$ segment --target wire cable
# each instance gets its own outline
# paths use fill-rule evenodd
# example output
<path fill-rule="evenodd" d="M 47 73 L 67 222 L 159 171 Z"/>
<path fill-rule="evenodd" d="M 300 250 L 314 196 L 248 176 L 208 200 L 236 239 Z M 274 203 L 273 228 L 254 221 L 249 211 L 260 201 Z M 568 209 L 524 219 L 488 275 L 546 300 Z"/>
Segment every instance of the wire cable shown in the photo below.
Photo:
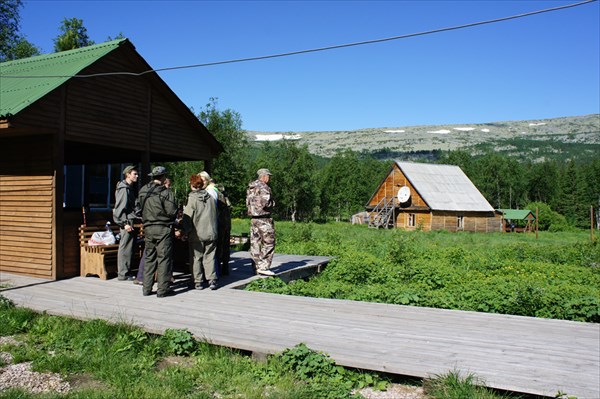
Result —
<path fill-rule="evenodd" d="M 124 75 L 135 76 L 141 76 L 146 74 L 174 70 L 196 68 L 237 63 L 277 58 L 303 54 L 319 52 L 357 46 L 366 45 L 421 36 L 437 33 L 468 28 L 483 25 L 507 21 L 539 14 L 562 10 L 595 2 L 599 0 L 586 0 L 581 2 L 510 16 L 455 26 L 396 36 L 350 43 L 303 50 L 282 53 L 270 55 L 244 58 L 198 64 L 152 69 L 138 73 L 130 72 L 111 72 L 82 75 L 40 75 L 22 76 L 0 75 L 3 78 L 88 78 L 104 76 Z"/>

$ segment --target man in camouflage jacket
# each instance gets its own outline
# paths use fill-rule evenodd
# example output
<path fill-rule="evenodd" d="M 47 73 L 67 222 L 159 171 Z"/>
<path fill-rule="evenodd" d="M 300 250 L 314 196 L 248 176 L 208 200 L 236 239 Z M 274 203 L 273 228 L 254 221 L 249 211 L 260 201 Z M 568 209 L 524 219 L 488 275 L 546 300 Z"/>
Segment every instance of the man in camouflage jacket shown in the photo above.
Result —
<path fill-rule="evenodd" d="M 263 275 L 274 275 L 274 272 L 270 270 L 275 246 L 275 234 L 274 223 L 271 213 L 275 203 L 268 183 L 272 172 L 264 168 L 257 171 L 258 179 L 251 182 L 248 187 L 247 192 L 246 203 L 248 215 L 252 217 L 251 223 L 250 240 L 250 253 L 257 272 Z"/>

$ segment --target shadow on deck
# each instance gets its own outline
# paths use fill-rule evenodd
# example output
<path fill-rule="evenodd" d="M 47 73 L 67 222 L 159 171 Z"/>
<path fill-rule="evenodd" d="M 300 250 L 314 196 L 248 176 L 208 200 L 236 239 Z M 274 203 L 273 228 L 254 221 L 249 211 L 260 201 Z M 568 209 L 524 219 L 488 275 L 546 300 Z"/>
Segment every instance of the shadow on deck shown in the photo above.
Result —
<path fill-rule="evenodd" d="M 322 271 L 330 260 L 330 257 L 318 256 L 302 256 L 296 255 L 274 254 L 271 270 L 276 273 L 274 277 L 279 278 L 287 283 L 293 280 L 304 279 Z M 255 274 L 250 256 L 247 251 L 237 251 L 231 253 L 229 265 L 229 275 L 219 276 L 219 287 L 229 289 L 242 289 L 251 282 L 257 279 L 268 278 L 268 277 Z M 191 281 L 191 276 L 188 265 L 180 265 L 175 266 L 174 276 L 176 281 L 174 288 L 178 293 L 184 291 Z"/>

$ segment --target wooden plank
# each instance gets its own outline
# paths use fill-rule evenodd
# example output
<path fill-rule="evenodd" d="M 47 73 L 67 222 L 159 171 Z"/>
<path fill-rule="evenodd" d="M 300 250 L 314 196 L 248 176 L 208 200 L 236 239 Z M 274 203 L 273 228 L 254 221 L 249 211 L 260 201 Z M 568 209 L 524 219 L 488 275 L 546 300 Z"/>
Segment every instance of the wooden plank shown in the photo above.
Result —
<path fill-rule="evenodd" d="M 34 208 L 34 210 L 30 210 L 12 209 L 3 206 L 0 210 L 0 217 L 14 217 L 12 216 L 20 217 L 39 218 L 50 218 L 52 215 L 52 208 L 45 209 L 41 208 Z"/>
<path fill-rule="evenodd" d="M 51 245 L 45 245 L 43 248 L 32 244 L 28 242 L 22 242 L 3 241 L 0 247 L 4 251 L 11 253 L 18 253 L 20 252 L 32 254 L 51 255 L 52 251 Z"/>
<path fill-rule="evenodd" d="M 2 273 L 16 273 L 29 275 L 43 277 L 51 277 L 51 271 L 50 267 L 32 267 L 28 264 L 11 264 L 7 262 L 2 264 Z"/>
<path fill-rule="evenodd" d="M 36 176 L 20 175 L 0 175 L 0 183 L 12 181 L 16 183 L 20 183 L 21 182 L 31 184 L 36 184 L 40 182 L 52 181 L 53 179 L 51 175 L 40 175 Z"/>
<path fill-rule="evenodd" d="M 52 219 L 51 217 L 39 217 L 32 223 L 32 218 L 25 216 L 8 216 L 0 214 L 0 223 L 3 224 L 6 222 L 11 222 L 28 223 L 31 225 L 40 224 L 51 223 Z"/>
<path fill-rule="evenodd" d="M 11 230 L 8 228 L 13 226 L 2 226 L 2 229 L 0 233 L 0 240 L 18 241 L 22 241 L 29 238 L 38 240 L 31 245 L 36 245 L 41 242 L 50 242 L 51 234 L 43 232 L 39 232 L 30 228 L 27 230 L 28 227 L 24 226 L 22 231 L 15 230 Z M 29 241 L 31 244 L 31 240 L 26 240 Z M 36 226 L 32 226 L 35 228 Z"/>
<path fill-rule="evenodd" d="M 3 250 L 0 254 L 0 261 L 2 262 L 9 261 L 16 261 L 25 263 L 38 264 L 46 264 L 48 260 L 52 259 L 52 254 L 43 254 L 37 253 L 33 257 L 31 252 L 25 251 L 9 251 L 4 249 L 6 248 L 2 246 Z"/>
<path fill-rule="evenodd" d="M 53 205 L 50 200 L 46 198 L 25 198 L 21 200 L 17 200 L 13 199 L 9 200 L 6 199 L 2 193 L 2 207 L 13 209 L 29 209 L 33 208 L 34 209 L 40 207 L 48 207 Z"/>

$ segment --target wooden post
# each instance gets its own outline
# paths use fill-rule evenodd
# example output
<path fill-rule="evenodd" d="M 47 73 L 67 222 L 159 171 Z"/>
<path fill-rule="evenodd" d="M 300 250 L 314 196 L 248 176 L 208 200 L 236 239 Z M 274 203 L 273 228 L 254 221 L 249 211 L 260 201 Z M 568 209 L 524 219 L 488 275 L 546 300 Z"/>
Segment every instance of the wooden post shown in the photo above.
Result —
<path fill-rule="evenodd" d="M 538 223 L 539 218 L 538 209 L 540 208 L 536 207 L 536 241 L 538 238 L 539 222 Z"/>
<path fill-rule="evenodd" d="M 592 205 L 590 208 L 590 236 L 592 243 L 594 240 L 594 208 Z"/>

